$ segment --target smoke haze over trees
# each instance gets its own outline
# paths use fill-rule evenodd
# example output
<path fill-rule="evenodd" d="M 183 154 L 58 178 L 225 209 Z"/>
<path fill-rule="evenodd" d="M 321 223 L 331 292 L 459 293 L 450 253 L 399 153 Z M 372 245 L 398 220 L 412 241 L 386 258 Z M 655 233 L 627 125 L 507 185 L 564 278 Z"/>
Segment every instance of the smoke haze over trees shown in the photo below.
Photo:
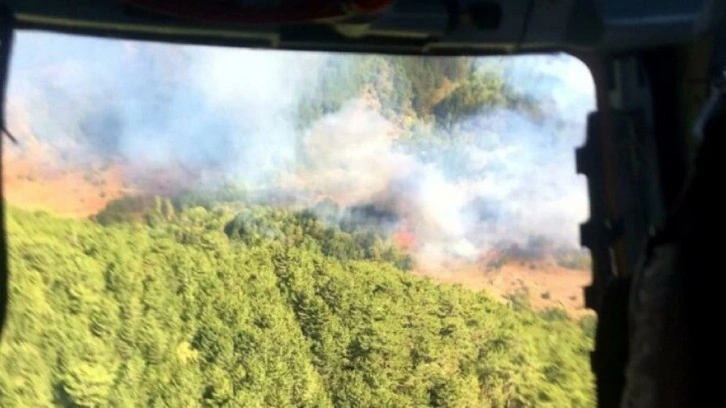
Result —
<path fill-rule="evenodd" d="M 592 81 L 584 65 L 567 56 L 551 56 L 486 59 L 388 57 L 184 47 L 30 34 L 21 36 L 14 57 L 9 95 L 15 106 L 32 114 L 30 137 L 57 148 L 71 163 L 103 160 L 124 163 L 126 172 L 153 180 L 156 171 L 185 175 L 163 183 L 166 191 L 211 190 L 230 184 L 253 191 L 285 193 L 296 205 L 311 206 L 326 197 L 346 206 L 376 201 L 416 227 L 423 247 L 468 258 L 505 240 L 525 243 L 531 235 L 544 236 L 562 246 L 576 249 L 578 225 L 587 215 L 585 184 L 574 172 L 573 148 L 583 141 L 585 111 L 593 105 Z"/>

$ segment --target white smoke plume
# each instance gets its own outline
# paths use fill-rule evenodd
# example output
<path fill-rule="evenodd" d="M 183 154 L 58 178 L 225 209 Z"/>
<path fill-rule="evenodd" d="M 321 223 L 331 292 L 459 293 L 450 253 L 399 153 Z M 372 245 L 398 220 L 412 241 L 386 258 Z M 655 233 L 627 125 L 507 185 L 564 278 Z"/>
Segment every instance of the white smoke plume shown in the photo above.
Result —
<path fill-rule="evenodd" d="M 446 151 L 435 151 L 429 161 L 399 147 L 402 130 L 384 118 L 372 102 L 364 98 L 350 100 L 341 109 L 299 129 L 295 124 L 295 115 L 302 93 L 315 85 L 321 64 L 327 60 L 323 54 L 211 48 L 124 42 L 43 34 L 20 34 L 13 59 L 8 99 L 30 113 L 32 134 L 42 142 L 73 153 L 67 156 L 81 163 L 90 156 L 120 161 L 130 170 L 146 174 L 160 169 L 170 171 L 190 170 L 180 181 L 184 188 L 209 187 L 228 179 L 252 188 L 302 191 L 299 200 L 308 205 L 328 197 L 343 206 L 378 202 L 415 233 L 420 261 L 431 262 L 448 257 L 474 258 L 500 241 L 525 242 L 530 236 L 545 236 L 565 246 L 576 247 L 578 224 L 587 217 L 585 180 L 575 174 L 574 148 L 584 141 L 585 114 L 594 107 L 594 90 L 590 74 L 581 62 L 564 55 L 509 57 L 490 65 L 482 58 L 481 67 L 498 67 L 509 86 L 543 103 L 545 117 L 536 120 L 516 111 L 490 111 L 470 117 L 448 129 L 435 129 L 468 143 Z"/>

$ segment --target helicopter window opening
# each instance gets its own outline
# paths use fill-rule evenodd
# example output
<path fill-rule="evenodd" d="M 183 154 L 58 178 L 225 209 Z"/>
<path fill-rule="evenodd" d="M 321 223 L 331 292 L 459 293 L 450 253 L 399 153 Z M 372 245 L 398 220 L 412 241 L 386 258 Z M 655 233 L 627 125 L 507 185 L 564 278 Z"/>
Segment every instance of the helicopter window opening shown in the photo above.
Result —
<path fill-rule="evenodd" d="M 594 85 L 588 69 L 579 60 L 564 54 L 475 58 L 409 57 L 249 50 L 122 41 L 26 32 L 17 35 L 7 98 L 8 127 L 19 142 L 3 151 L 11 278 L 8 322 L 0 346 L 0 406 L 93 405 L 292 405 L 499 406 L 516 401 L 524 405 L 595 406 L 589 362 L 594 316 L 583 308 L 582 288 L 590 282 L 589 254 L 579 247 L 578 225 L 588 218 L 586 182 L 575 173 L 574 149 L 584 143 L 586 114 L 594 109 Z"/>

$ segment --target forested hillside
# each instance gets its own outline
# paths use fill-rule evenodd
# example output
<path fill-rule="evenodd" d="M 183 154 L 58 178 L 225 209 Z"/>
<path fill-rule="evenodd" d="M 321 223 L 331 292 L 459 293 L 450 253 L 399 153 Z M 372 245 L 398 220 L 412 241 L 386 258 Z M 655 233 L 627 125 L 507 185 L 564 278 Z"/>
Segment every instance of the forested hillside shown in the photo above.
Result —
<path fill-rule="evenodd" d="M 10 129 L 20 142 L 3 150 L 10 265 L 10 312 L 0 345 L 0 407 L 487 407 L 498 408 L 595 406 L 589 363 L 594 319 L 582 309 L 581 286 L 586 285 L 588 256 L 577 245 L 578 225 L 587 214 L 586 196 L 574 173 L 573 148 L 583 140 L 585 112 L 593 101 L 579 72 L 558 56 L 542 56 L 536 64 L 527 59 L 426 58 L 216 49 L 19 33 L 8 94 Z M 467 288 L 437 283 L 468 282 Z"/>
<path fill-rule="evenodd" d="M 304 126 L 323 115 L 335 112 L 346 102 L 365 93 L 379 103 L 381 112 L 388 118 L 407 126 L 416 121 L 451 125 L 482 111 L 497 108 L 511 108 L 534 114 L 537 110 L 535 101 L 503 81 L 501 67 L 493 61 L 477 63 L 477 59 L 464 57 L 454 58 L 361 56 L 351 55 L 343 59 L 330 56 L 322 64 L 318 78 L 312 86 L 303 91 L 298 109 L 300 123 Z"/>
<path fill-rule="evenodd" d="M 422 407 L 593 407 L 591 376 L 586 362 L 592 339 L 592 319 L 573 322 L 561 311 L 534 312 L 522 303 L 502 304 L 485 295 L 454 286 L 440 286 L 409 274 L 395 266 L 400 259 L 381 237 L 345 232 L 307 214 L 251 207 L 242 212 L 198 207 L 177 211 L 163 205 L 150 219 L 102 224 L 10 209 L 8 223 L 11 268 L 9 320 L 0 347 L 0 407 L 124 407 L 135 406 L 168 407 L 222 406 L 239 407 Z M 332 236 L 343 247 L 331 248 Z"/>

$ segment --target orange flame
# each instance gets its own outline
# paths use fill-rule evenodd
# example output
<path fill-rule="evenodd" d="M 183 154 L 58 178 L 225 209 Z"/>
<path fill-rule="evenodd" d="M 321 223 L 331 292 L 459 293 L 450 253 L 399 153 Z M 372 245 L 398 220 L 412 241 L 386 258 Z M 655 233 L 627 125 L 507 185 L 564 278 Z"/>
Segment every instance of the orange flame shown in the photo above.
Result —
<path fill-rule="evenodd" d="M 396 245 L 399 249 L 406 250 L 410 250 L 414 249 L 417 245 L 417 241 L 415 233 L 410 229 L 408 225 L 404 223 L 394 234 L 393 239 Z"/>

